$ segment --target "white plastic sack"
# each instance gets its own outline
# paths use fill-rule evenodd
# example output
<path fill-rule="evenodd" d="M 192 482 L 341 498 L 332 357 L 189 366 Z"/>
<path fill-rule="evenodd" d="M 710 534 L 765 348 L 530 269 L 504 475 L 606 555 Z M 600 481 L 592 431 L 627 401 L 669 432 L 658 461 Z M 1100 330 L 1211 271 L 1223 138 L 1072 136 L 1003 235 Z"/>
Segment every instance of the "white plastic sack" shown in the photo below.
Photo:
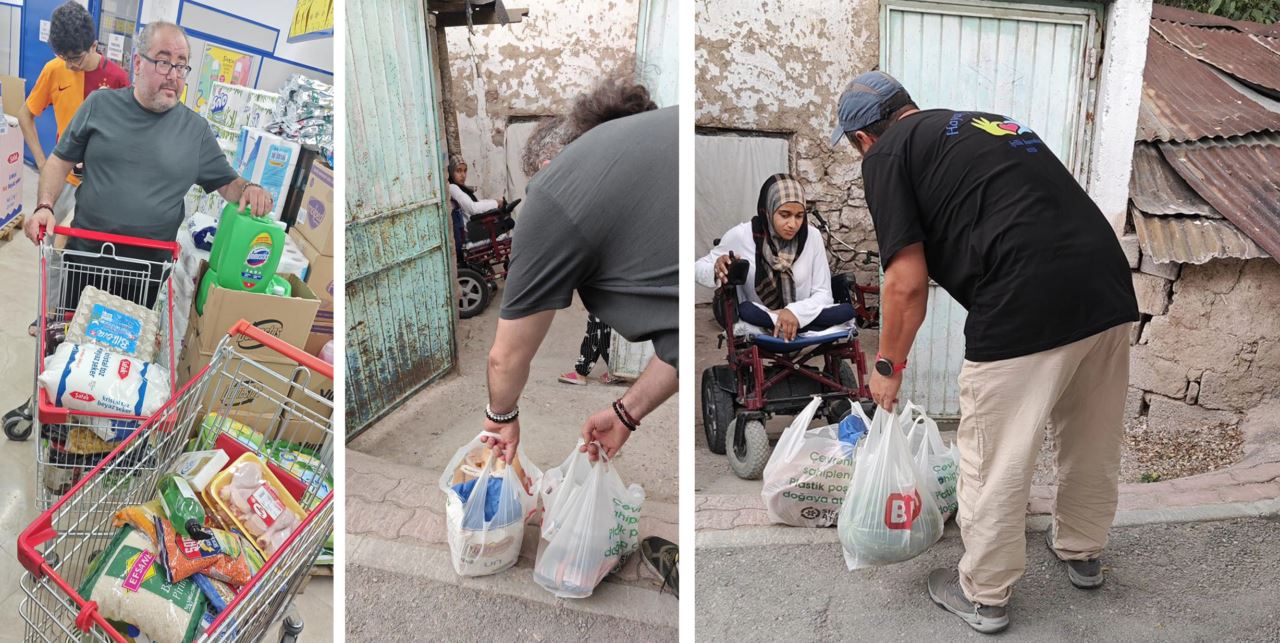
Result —
<path fill-rule="evenodd" d="M 908 435 L 908 442 L 913 452 L 913 456 L 924 477 L 928 478 L 935 501 L 944 522 L 955 514 L 958 509 L 957 487 L 959 470 L 959 452 L 955 444 L 948 448 L 943 442 L 936 422 L 921 412 L 914 421 Z"/>
<path fill-rule="evenodd" d="M 63 342 L 44 362 L 44 369 L 38 379 L 51 400 L 56 406 L 74 411 L 121 414 L 136 416 L 149 416 L 157 412 L 170 397 L 170 375 L 166 369 L 155 364 L 119 355 L 101 347 Z"/>
<path fill-rule="evenodd" d="M 544 507 L 541 540 L 535 564 L 534 579 L 543 588 L 562 598 L 584 598 L 591 595 L 603 578 L 619 567 L 639 545 L 639 518 L 645 495 L 640 485 L 625 486 L 602 450 L 599 461 L 591 463 L 588 454 L 578 451 L 583 443 L 580 439 L 569 457 L 558 467 L 547 472 L 543 480 L 541 495 Z"/>
<path fill-rule="evenodd" d="M 456 452 L 440 479 L 439 485 L 446 498 L 446 527 L 454 570 L 461 576 L 478 576 L 496 573 L 511 567 L 518 559 L 523 539 L 525 523 L 536 508 L 535 492 L 542 472 L 525 458 L 520 446 L 512 464 L 503 463 L 480 439 L 484 437 L 497 437 L 494 433 L 482 432 Z M 496 501 L 489 498 L 491 491 L 498 494 Z M 460 488 L 468 490 L 465 501 Z"/>
<path fill-rule="evenodd" d="M 853 478 L 853 446 L 839 440 L 838 424 L 807 429 L 823 399 L 816 395 L 782 434 L 764 469 L 761 495 L 771 521 L 800 527 L 828 527 L 836 524 L 838 513 Z M 859 405 L 854 405 L 855 413 L 863 413 Z"/>
<path fill-rule="evenodd" d="M 840 511 L 837 527 L 846 563 L 850 570 L 904 561 L 923 553 L 942 536 L 943 523 L 929 481 L 922 478 L 920 471 L 907 447 L 906 438 L 897 427 L 895 414 L 878 408 L 855 457 L 854 479 Z"/>

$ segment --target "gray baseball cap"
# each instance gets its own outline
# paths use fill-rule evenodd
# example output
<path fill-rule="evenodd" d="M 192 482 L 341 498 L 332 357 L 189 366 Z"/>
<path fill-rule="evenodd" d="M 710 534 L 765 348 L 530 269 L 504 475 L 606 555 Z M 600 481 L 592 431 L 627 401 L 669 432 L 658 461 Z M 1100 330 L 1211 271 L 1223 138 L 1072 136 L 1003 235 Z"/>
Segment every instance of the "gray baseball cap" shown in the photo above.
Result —
<path fill-rule="evenodd" d="M 870 71 L 858 75 L 847 85 L 840 98 L 838 106 L 838 123 L 832 133 L 829 145 L 834 148 L 846 133 L 860 130 L 886 117 L 884 108 L 893 95 L 905 88 L 895 79 L 882 71 Z"/>

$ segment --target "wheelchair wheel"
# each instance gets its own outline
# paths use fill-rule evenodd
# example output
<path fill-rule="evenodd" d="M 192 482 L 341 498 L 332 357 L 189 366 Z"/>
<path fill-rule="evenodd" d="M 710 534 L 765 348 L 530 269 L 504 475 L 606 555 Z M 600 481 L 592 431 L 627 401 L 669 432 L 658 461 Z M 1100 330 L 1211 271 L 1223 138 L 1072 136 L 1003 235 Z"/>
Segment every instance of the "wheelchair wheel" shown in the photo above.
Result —
<path fill-rule="evenodd" d="M 824 416 L 829 424 L 837 424 L 851 412 L 851 402 L 849 398 L 839 398 L 837 399 L 828 399 L 825 405 Z M 838 380 L 845 387 L 856 390 L 859 386 L 852 367 L 848 362 L 841 362 L 839 369 Z"/>
<path fill-rule="evenodd" d="M 752 480 L 760 478 L 771 453 L 768 437 L 763 422 L 759 419 L 739 416 L 730 425 L 728 433 L 727 453 L 730 465 L 735 475 L 743 479 Z M 740 431 L 743 435 L 739 436 Z"/>
<path fill-rule="evenodd" d="M 475 316 L 483 312 L 489 303 L 492 295 L 492 291 L 486 278 L 474 269 L 468 268 L 459 268 L 457 274 L 457 280 L 459 291 L 458 307 L 460 319 L 467 319 Z"/>
<path fill-rule="evenodd" d="M 726 390 L 735 388 L 735 376 L 727 365 L 718 365 L 703 370 L 701 385 L 701 397 L 703 427 L 709 450 L 714 453 L 723 455 L 725 453 L 726 433 L 735 416 L 733 394 Z"/>

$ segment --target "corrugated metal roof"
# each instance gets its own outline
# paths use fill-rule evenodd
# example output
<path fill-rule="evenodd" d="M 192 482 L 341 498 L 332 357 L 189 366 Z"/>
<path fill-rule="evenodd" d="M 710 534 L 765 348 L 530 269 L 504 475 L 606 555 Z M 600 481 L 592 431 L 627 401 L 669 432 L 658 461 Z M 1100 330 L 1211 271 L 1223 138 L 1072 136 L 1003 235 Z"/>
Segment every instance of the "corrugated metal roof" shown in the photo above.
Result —
<path fill-rule="evenodd" d="M 1135 143 L 1130 188 L 1130 196 L 1136 206 L 1143 212 L 1150 215 L 1184 215 L 1195 214 L 1215 218 L 1222 218 L 1206 201 L 1193 191 L 1165 160 L 1154 143 Z"/>
<path fill-rule="evenodd" d="M 1165 263 L 1172 262 L 1202 264 L 1216 258 L 1264 258 L 1268 256 L 1259 246 L 1226 221 L 1195 216 L 1151 216 L 1141 211 L 1136 207 L 1131 207 L 1131 214 L 1143 254 L 1149 256 L 1157 262 Z"/>
<path fill-rule="evenodd" d="M 1190 56 L 1206 62 L 1244 81 L 1273 90 L 1280 90 L 1280 56 L 1249 35 L 1230 29 L 1218 29 L 1200 28 L 1152 19 L 1151 27 L 1168 41 Z"/>
<path fill-rule="evenodd" d="M 1241 231 L 1274 257 L 1280 257 L 1280 171 L 1280 133 L 1229 141 L 1202 141 L 1186 144 L 1166 144 L 1160 146 L 1164 157 L 1189 186 Z"/>
<path fill-rule="evenodd" d="M 1152 19 L 1203 27 L 1229 28 L 1246 33 L 1275 37 L 1280 37 L 1280 24 L 1266 25 L 1259 23 L 1233 20 L 1216 16 L 1158 4 L 1152 4 Z"/>
<path fill-rule="evenodd" d="M 1211 68 L 1170 44 L 1158 32 L 1150 34 L 1137 133 L 1137 141 L 1190 141 L 1202 138 L 1235 136 L 1280 128 L 1280 117 L 1237 91 L 1216 75 Z"/>

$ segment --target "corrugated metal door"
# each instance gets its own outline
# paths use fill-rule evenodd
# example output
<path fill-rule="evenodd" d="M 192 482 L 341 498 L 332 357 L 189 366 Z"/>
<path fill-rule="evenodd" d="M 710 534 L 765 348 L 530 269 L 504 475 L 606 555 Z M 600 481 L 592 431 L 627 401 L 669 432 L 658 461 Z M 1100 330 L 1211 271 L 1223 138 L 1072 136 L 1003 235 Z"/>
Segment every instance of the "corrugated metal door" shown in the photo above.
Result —
<path fill-rule="evenodd" d="M 433 64 L 423 3 L 398 0 L 364 0 L 348 3 L 346 49 L 347 161 L 346 224 L 347 416 L 348 438 L 353 437 L 434 378 L 450 370 L 455 360 L 453 283 L 448 212 L 445 206 Z"/>
<path fill-rule="evenodd" d="M 945 108 L 994 112 L 1019 120 L 1035 131 L 1082 182 L 1086 172 L 1090 118 L 1085 117 L 1093 100 L 1099 6 L 1079 4 L 1070 7 L 986 2 L 918 2 L 890 0 L 881 5 L 881 68 L 902 82 L 922 109 Z M 963 362 L 965 311 L 943 289 L 931 283 L 927 315 L 911 352 L 900 399 L 911 399 L 937 418 L 960 415 L 957 378 Z"/>

